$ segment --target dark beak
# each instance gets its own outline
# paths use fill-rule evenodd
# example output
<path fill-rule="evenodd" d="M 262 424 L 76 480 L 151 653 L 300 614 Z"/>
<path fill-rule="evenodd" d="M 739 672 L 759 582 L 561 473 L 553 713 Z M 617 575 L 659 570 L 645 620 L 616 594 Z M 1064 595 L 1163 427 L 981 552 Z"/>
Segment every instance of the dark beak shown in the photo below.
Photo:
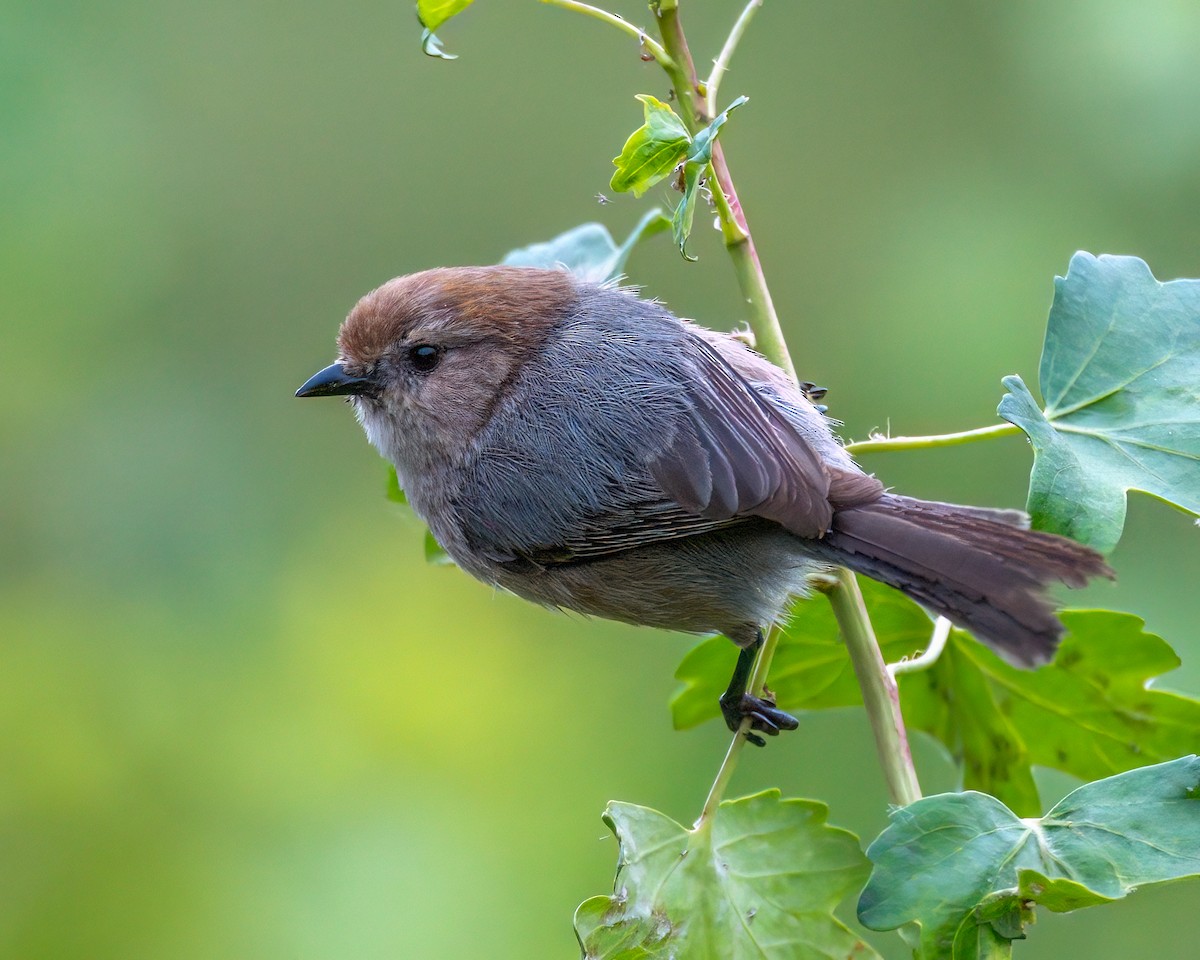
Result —
<path fill-rule="evenodd" d="M 306 381 L 296 392 L 297 397 L 343 396 L 354 395 L 375 395 L 377 391 L 376 385 L 371 378 L 348 375 L 340 363 L 334 363 L 318 372 Z"/>

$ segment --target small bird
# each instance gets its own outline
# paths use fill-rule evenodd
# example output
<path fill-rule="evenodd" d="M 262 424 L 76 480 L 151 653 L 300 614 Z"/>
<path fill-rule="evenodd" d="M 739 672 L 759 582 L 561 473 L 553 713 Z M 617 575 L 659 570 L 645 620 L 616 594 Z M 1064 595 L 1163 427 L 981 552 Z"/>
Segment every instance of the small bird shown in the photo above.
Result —
<path fill-rule="evenodd" d="M 1010 662 L 1029 668 L 1050 660 L 1063 631 L 1045 588 L 1055 580 L 1076 587 L 1110 570 L 1096 551 L 1059 536 L 1030 531 L 1023 513 L 918 500 L 895 494 L 859 468 L 836 439 L 812 383 L 801 386 L 735 336 L 706 329 L 625 288 L 579 280 L 562 270 L 496 266 L 439 268 L 393 279 L 361 299 L 339 329 L 337 361 L 308 379 L 296 396 L 347 396 L 370 442 L 393 464 L 410 504 L 458 565 L 475 577 L 537 603 L 619 621 L 693 633 L 722 632 L 741 649 L 720 708 L 732 731 L 748 716 L 752 742 L 796 726 L 796 720 L 746 687 L 765 628 L 784 617 L 793 598 L 807 594 L 813 579 L 840 565 L 887 584 L 970 632 Z"/>

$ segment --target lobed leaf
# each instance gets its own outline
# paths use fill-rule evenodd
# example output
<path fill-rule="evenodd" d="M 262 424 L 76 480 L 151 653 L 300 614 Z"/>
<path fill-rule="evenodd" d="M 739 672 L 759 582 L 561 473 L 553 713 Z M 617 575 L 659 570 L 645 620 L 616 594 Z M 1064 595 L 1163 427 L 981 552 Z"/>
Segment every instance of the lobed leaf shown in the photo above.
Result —
<path fill-rule="evenodd" d="M 858 939 L 831 913 L 840 901 L 863 882 L 869 868 L 854 834 L 826 825 L 826 806 L 809 800 L 782 800 L 777 790 L 722 803 L 712 823 L 691 831 L 657 811 L 625 803 L 610 803 L 604 818 L 618 839 L 620 850 L 614 895 L 587 899 L 576 912 L 575 929 L 585 958 L 611 960 L 743 960 L 801 960 L 877 956 L 871 948 Z"/>
<path fill-rule="evenodd" d="M 1144 630 L 1143 620 L 1129 614 L 1095 610 L 1061 612 L 1068 633 L 1051 663 L 1032 671 L 1010 666 L 962 631 L 954 630 L 939 660 L 928 670 L 899 676 L 900 696 L 905 723 L 938 739 L 962 766 L 964 787 L 991 793 L 1024 816 L 1042 811 L 1032 773 L 1033 764 L 1058 769 L 1088 781 L 1200 750 L 1200 701 L 1151 686 L 1153 679 L 1179 666 L 1179 659 L 1163 639 Z M 862 699 L 829 605 L 799 600 L 778 646 L 769 682 L 781 708 L 794 711 L 858 705 Z M 737 652 L 723 636 L 704 640 L 685 656 L 675 674 L 684 685 L 670 702 L 675 726 L 683 729 L 720 715 L 718 704 Z M 898 592 L 865 578 L 860 585 L 886 661 L 893 662 L 920 649 L 928 641 L 933 625 L 921 608 Z"/>
<path fill-rule="evenodd" d="M 820 597 L 795 601 L 771 666 L 770 685 L 783 708 L 790 710 L 810 710 L 861 705 L 860 690 L 829 604 Z M 674 726 L 684 730 L 721 715 L 717 700 L 725 688 L 737 656 L 737 648 L 722 635 L 701 640 L 682 660 L 674 676 L 683 683 L 670 702 Z M 862 579 L 860 585 L 886 661 L 892 662 L 920 650 L 929 640 L 934 626 L 926 612 L 902 594 L 873 581 Z"/>
<path fill-rule="evenodd" d="M 1164 639 L 1143 630 L 1144 622 L 1134 615 L 1102 610 L 1068 610 L 1060 615 L 1068 632 L 1051 663 L 1032 672 L 1011 666 L 958 630 L 953 633 L 945 653 L 932 671 L 901 676 L 901 699 L 907 723 L 933 734 L 963 760 L 965 786 L 990 791 L 1023 815 L 1036 815 L 1041 809 L 1029 769 L 1032 764 L 1059 769 L 1088 781 L 1200 750 L 1200 700 L 1150 686 L 1153 679 L 1179 666 L 1179 659 Z"/>
<path fill-rule="evenodd" d="M 667 104 L 650 95 L 637 95 L 644 106 L 644 124 L 628 138 L 619 156 L 612 160 L 617 168 L 610 181 L 611 188 L 618 192 L 632 192 L 639 197 L 649 188 L 671 174 L 686 156 L 692 139 L 682 121 Z"/>
<path fill-rule="evenodd" d="M 891 823 L 866 852 L 875 866 L 858 904 L 859 919 L 870 929 L 886 930 L 919 924 L 919 958 L 1007 957 L 1007 943 L 1023 936 L 1035 903 L 1060 912 L 1120 899 L 1138 886 L 1200 876 L 1200 758 L 1191 756 L 1089 783 L 1075 790 L 1040 819 L 1023 820 L 992 796 L 973 792 L 928 797 L 893 812 Z"/>
<path fill-rule="evenodd" d="M 967 635 L 955 629 L 937 662 L 930 670 L 899 677 L 902 711 L 907 726 L 927 732 L 944 745 L 960 767 L 963 787 L 992 794 L 1023 814 L 1040 814 L 1041 806 L 1032 771 L 1032 762 L 1026 739 L 1027 731 L 1020 730 L 1006 712 L 988 674 L 978 666 L 981 659 L 1007 666 L 997 658 L 987 658 L 988 651 Z M 1062 761 L 1051 766 L 1069 766 L 1070 754 L 1064 754 Z"/>
<path fill-rule="evenodd" d="M 510 251 L 500 262 L 505 265 L 526 266 L 548 268 L 565 268 L 580 279 L 588 282 L 601 283 L 621 276 L 634 247 L 643 240 L 666 229 L 671 223 L 656 206 L 644 215 L 623 243 L 618 248 L 607 228 L 598 223 L 587 223 L 569 230 L 550 240 Z"/>
<path fill-rule="evenodd" d="M 1127 490 L 1141 490 L 1197 515 L 1200 511 L 1200 280 L 1157 281 L 1140 258 L 1075 254 L 1065 278 L 1057 278 L 1038 378 L 1047 407 L 1042 411 L 1019 376 L 1003 380 L 1008 391 L 997 412 L 1027 433 L 1035 453 L 1028 507 L 1036 527 L 1068 536 L 1107 552 L 1117 544 L 1124 525 Z"/>

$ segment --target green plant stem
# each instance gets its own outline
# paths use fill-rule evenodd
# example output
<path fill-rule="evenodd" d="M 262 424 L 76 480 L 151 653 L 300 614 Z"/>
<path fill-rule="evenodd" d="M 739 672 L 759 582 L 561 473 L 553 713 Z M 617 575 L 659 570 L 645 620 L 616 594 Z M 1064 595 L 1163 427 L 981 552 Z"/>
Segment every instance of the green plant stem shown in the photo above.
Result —
<path fill-rule="evenodd" d="M 865 605 L 854 574 L 845 568 L 839 568 L 832 583 L 824 588 L 832 607 L 855 670 L 876 742 L 877 750 L 892 801 L 899 805 L 906 805 L 920 799 L 921 793 L 900 710 L 897 687 L 884 662 L 866 612 Z"/>
<path fill-rule="evenodd" d="M 714 63 L 713 68 L 704 84 L 704 93 L 706 100 L 706 111 L 711 117 L 717 114 L 717 100 L 719 87 L 734 52 L 752 17 L 762 5 L 762 0 L 749 0 L 730 32 L 723 47 Z"/>
<path fill-rule="evenodd" d="M 920 798 L 920 791 L 910 753 L 894 680 L 885 665 L 853 573 L 839 568 L 834 584 L 827 591 L 862 690 L 892 799 L 902 805 Z M 756 348 L 796 380 L 795 371 L 752 236 L 720 144 L 716 141 L 710 166 L 712 193 L 726 247 L 733 262 L 739 285 L 750 307 L 749 323 L 756 339 Z M 674 65 L 665 69 L 673 83 L 684 124 L 694 136 L 710 119 L 708 106 L 697 81 L 695 67 L 679 17 L 677 0 L 663 0 L 657 11 L 662 42 Z M 740 752 L 747 724 L 743 724 L 731 745 L 708 798 L 700 822 L 716 808 Z M 761 695 L 780 632 L 772 630 L 762 648 L 750 685 L 751 692 Z"/>
<path fill-rule="evenodd" d="M 903 436 L 896 437 L 874 436 L 867 440 L 847 443 L 844 448 L 853 455 L 863 453 L 921 449 L 968 444 L 976 441 L 1018 434 L 1021 430 L 1015 424 L 1003 423 L 981 428 L 940 435 L 907 437 Z"/>
<path fill-rule="evenodd" d="M 946 646 L 952 626 L 951 622 L 945 617 L 939 616 L 936 620 L 930 641 L 925 650 L 918 655 L 914 657 L 889 664 L 887 668 L 893 679 L 902 674 L 919 672 L 929 669 L 936 664 Z"/>
<path fill-rule="evenodd" d="M 751 730 L 751 722 L 748 718 L 743 720 L 732 740 L 712 785 L 699 818 L 696 822 L 695 829 L 699 829 L 706 823 L 710 822 L 722 798 L 735 769 L 741 751 L 747 741 L 745 736 Z M 775 624 L 768 632 L 758 657 L 748 686 L 749 690 L 761 692 L 764 688 L 770 665 L 782 634 L 782 628 Z"/>
<path fill-rule="evenodd" d="M 706 105 L 700 93 L 695 67 L 680 20 L 677 3 L 662 2 L 657 11 L 660 34 L 663 41 L 663 46 L 672 62 L 671 66 L 664 68 L 672 81 L 684 123 L 694 136 L 711 118 L 706 113 Z"/>
<path fill-rule="evenodd" d="M 721 223 L 725 246 L 731 258 L 741 291 L 751 309 L 751 326 L 754 332 L 757 350 L 782 369 L 796 382 L 797 377 L 755 245 L 725 161 L 721 145 L 718 141 L 714 146 L 711 166 L 715 183 L 712 193 Z"/>
<path fill-rule="evenodd" d="M 710 185 L 726 248 L 732 260 L 740 289 L 750 308 L 750 325 L 755 335 L 757 349 L 796 380 L 796 374 L 750 230 L 725 159 L 722 146 L 718 139 L 713 146 Z M 659 10 L 659 24 L 664 46 L 676 66 L 666 70 L 673 84 L 684 123 L 694 136 L 711 120 L 696 74 L 694 64 L 680 20 L 677 5 L 663 3 Z"/>
<path fill-rule="evenodd" d="M 743 729 L 738 731 L 731 741 L 705 802 L 700 815 L 692 829 L 699 831 L 712 821 L 734 772 L 741 749 L 746 741 Z M 749 720 L 743 721 L 743 727 L 749 728 Z"/>
<path fill-rule="evenodd" d="M 615 14 L 592 5 L 574 0 L 541 0 L 541 2 L 585 15 L 609 24 L 626 33 L 639 39 L 643 46 L 653 59 L 669 72 L 674 66 L 672 59 L 663 46 L 651 38 L 646 32 Z"/>
<path fill-rule="evenodd" d="M 783 628 L 777 624 L 769 629 L 755 664 L 749 685 L 750 690 L 760 692 L 765 688 L 767 678 L 773 658 L 783 634 Z"/>

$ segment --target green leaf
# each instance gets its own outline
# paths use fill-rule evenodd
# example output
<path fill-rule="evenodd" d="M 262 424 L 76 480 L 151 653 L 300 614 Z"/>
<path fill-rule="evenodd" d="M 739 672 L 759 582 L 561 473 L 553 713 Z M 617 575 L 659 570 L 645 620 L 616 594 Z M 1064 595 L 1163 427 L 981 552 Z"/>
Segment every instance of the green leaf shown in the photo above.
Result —
<path fill-rule="evenodd" d="M 723 111 L 719 114 L 694 138 L 691 148 L 688 152 L 687 159 L 690 163 L 708 164 L 711 160 L 713 145 L 719 131 L 727 120 L 731 112 L 748 101 L 748 96 L 739 96 Z"/>
<path fill-rule="evenodd" d="M 1193 752 L 1200 746 L 1200 701 L 1150 686 L 1152 679 L 1179 666 L 1179 659 L 1163 639 L 1143 630 L 1144 622 L 1133 615 L 1103 610 L 1067 611 L 1060 613 L 1068 632 L 1051 663 L 1032 672 L 1011 666 L 960 631 L 954 631 L 942 657 L 931 671 L 901 675 L 900 690 L 906 723 L 937 736 L 964 764 L 964 785 L 993 793 L 1023 815 L 1035 815 L 1041 810 L 1029 766 L 1053 767 L 1088 781 Z"/>
<path fill-rule="evenodd" d="M 637 197 L 669 175 L 683 163 L 683 197 L 675 209 L 671 222 L 676 243 L 685 258 L 695 260 L 687 255 L 685 247 L 692 228 L 698 188 L 704 171 L 711 159 L 713 143 L 732 110 L 746 102 L 746 97 L 738 97 L 693 139 L 680 119 L 668 105 L 649 95 L 638 95 L 644 106 L 645 124 L 629 137 L 620 155 L 612 160 L 617 169 L 611 180 L 611 187 L 618 192 L 632 191 Z"/>
<path fill-rule="evenodd" d="M 455 562 L 437 541 L 431 531 L 426 530 L 424 538 L 424 555 L 427 563 L 437 566 L 453 566 Z"/>
<path fill-rule="evenodd" d="M 422 52 L 429 56 L 446 60 L 457 59 L 457 56 L 445 52 L 439 39 L 433 32 L 443 23 L 461 12 L 473 2 L 473 0 L 417 0 L 417 16 L 423 28 L 421 40 Z"/>
<path fill-rule="evenodd" d="M 398 476 L 394 468 L 390 464 L 387 469 L 386 496 L 388 500 L 403 505 L 407 505 L 408 501 L 406 495 L 399 484 Z"/>
<path fill-rule="evenodd" d="M 1002 941 L 1020 938 L 1032 916 L 1029 905 L 1044 902 L 1052 910 L 1072 909 L 1119 899 L 1139 886 L 1200 876 L 1200 759 L 1191 756 L 1087 784 L 1071 793 L 1039 820 L 1022 820 L 995 798 L 975 792 L 928 797 L 893 812 L 892 822 L 867 851 L 875 866 L 858 904 L 859 919 L 869 928 L 888 931 L 916 921 L 921 926 L 919 956 L 926 960 L 945 957 L 1004 956 Z"/>
<path fill-rule="evenodd" d="M 597 896 L 585 901 L 577 908 L 574 919 L 575 932 L 587 960 L 643 960 L 663 955 L 659 949 L 672 932 L 671 924 L 663 918 L 653 916 L 646 918 L 620 916 L 614 915 L 615 897 Z"/>
<path fill-rule="evenodd" d="M 421 49 L 424 54 L 431 57 L 446 60 L 453 60 L 458 58 L 457 55 L 451 54 L 445 51 L 441 41 L 431 30 L 426 29 L 422 31 L 421 40 Z"/>
<path fill-rule="evenodd" d="M 941 742 L 961 767 L 963 788 L 980 790 L 994 795 L 1025 815 L 1042 812 L 1025 737 L 1008 715 L 990 676 L 980 663 L 1005 668 L 1018 675 L 1026 672 L 1009 667 L 961 631 L 953 631 L 942 654 L 932 669 L 899 677 L 903 716 L 908 727 L 925 731 Z M 1020 679 L 1006 675 L 1019 691 Z"/>
<path fill-rule="evenodd" d="M 1082 908 L 1114 902 L 1118 897 L 1102 895 L 1073 880 L 1062 878 L 1052 879 L 1035 870 L 1020 870 L 1017 895 L 1023 901 L 1035 901 L 1053 912 L 1063 913 Z"/>
<path fill-rule="evenodd" d="M 700 178 L 704 170 L 704 165 L 687 163 L 684 167 L 684 187 L 683 196 L 675 208 L 671 221 L 674 240 L 685 259 L 694 262 L 697 258 L 689 256 L 686 251 L 686 244 L 692 229 L 696 201 Z"/>
<path fill-rule="evenodd" d="M 454 566 L 454 561 L 434 537 L 431 531 L 426 528 L 423 540 L 423 550 L 426 561 L 432 565 L 441 566 Z M 386 492 L 387 500 L 406 506 L 408 505 L 407 497 L 399 484 L 398 477 L 394 469 L 389 465 Z"/>
<path fill-rule="evenodd" d="M 736 99 L 696 136 L 688 150 L 683 169 L 683 197 L 677 205 L 672 218 L 672 228 L 675 241 L 683 258 L 694 262 L 697 258 L 689 256 L 686 251 L 686 243 L 691 233 L 698 190 L 702 176 L 711 161 L 713 144 L 719 131 L 726 121 L 731 111 L 747 101 L 748 97 L 742 96 Z"/>
<path fill-rule="evenodd" d="M 643 240 L 666 229 L 671 223 L 656 206 L 644 215 L 624 242 L 618 248 L 606 227 L 598 223 L 587 223 L 574 228 L 546 242 L 538 243 L 510 251 L 500 262 L 505 265 L 526 266 L 546 268 L 564 267 L 582 281 L 600 283 L 621 276 L 635 246 Z"/>
<path fill-rule="evenodd" d="M 1003 381 L 1008 391 L 997 412 L 1029 434 L 1035 453 L 1028 508 L 1038 528 L 1060 533 L 1108 552 L 1118 543 L 1124 523 L 1127 490 L 1141 490 L 1197 515 L 1200 506 L 1200 280 L 1181 280 L 1161 284 L 1139 258 L 1077 254 L 1072 258 L 1066 278 L 1057 278 L 1039 375 L 1045 410 L 1040 409 L 1020 378 L 1010 376 Z"/>
<path fill-rule="evenodd" d="M 469 7 L 474 0 L 417 0 L 417 14 L 422 26 L 432 31 L 437 29 L 440 25 Z"/>
<path fill-rule="evenodd" d="M 1012 939 L 1024 939 L 1023 925 L 1033 922 L 1033 908 L 1021 902 L 1013 903 L 1009 897 L 993 897 L 986 898 L 977 909 L 966 915 L 955 932 L 950 956 L 957 960 L 1008 960 L 1012 955 Z"/>
<path fill-rule="evenodd" d="M 617 192 L 631 191 L 639 197 L 649 188 L 669 175 L 685 157 L 692 139 L 683 123 L 669 105 L 649 95 L 637 95 L 644 106 L 644 124 L 629 136 L 619 156 L 612 160 L 617 169 L 612 176 L 610 187 Z"/>
<path fill-rule="evenodd" d="M 771 668 L 770 685 L 785 710 L 809 710 L 860 705 L 863 700 L 830 605 L 820 596 L 794 602 Z M 729 639 L 718 636 L 703 640 L 686 655 L 674 674 L 684 685 L 675 695 L 670 703 L 675 728 L 686 729 L 720 716 L 718 697 L 724 691 L 738 653 Z M 932 633 L 934 623 L 922 609 L 899 592 L 864 578 L 860 584 L 885 660 L 892 663 L 925 647 Z"/>
<path fill-rule="evenodd" d="M 754 957 L 769 960 L 815 960 L 819 958 L 869 958 L 877 955 L 833 916 L 832 911 L 843 898 L 860 886 L 869 868 L 853 834 L 826 824 L 827 807 L 811 800 L 781 800 L 778 790 L 722 803 L 713 822 L 691 832 L 656 810 L 624 803 L 609 803 L 604 819 L 619 841 L 620 851 L 614 895 L 587 899 L 576 912 L 575 927 L 584 957 L 590 960 L 668 960 L 723 960 Z"/>
<path fill-rule="evenodd" d="M 1031 766 L 1053 767 L 1088 781 L 1196 751 L 1200 744 L 1200 701 L 1150 686 L 1151 680 L 1179 666 L 1179 659 L 1163 639 L 1143 630 L 1143 621 L 1129 614 L 1096 610 L 1061 612 L 1068 633 L 1051 663 L 1031 672 L 1009 665 L 962 631 L 953 631 L 941 656 L 931 669 L 898 677 L 905 724 L 937 738 L 962 766 L 964 787 L 992 793 L 1022 815 L 1037 815 L 1041 810 Z M 795 604 L 774 659 L 769 683 L 782 709 L 793 711 L 852 706 L 861 704 L 859 689 L 829 605 L 815 598 Z M 676 728 L 687 728 L 719 716 L 718 701 L 732 670 L 737 650 L 724 637 L 704 639 L 686 655 L 675 674 L 684 685 L 670 702 Z M 927 645 L 933 625 L 922 609 L 899 592 L 864 578 L 860 585 L 886 661 L 895 662 Z"/>

